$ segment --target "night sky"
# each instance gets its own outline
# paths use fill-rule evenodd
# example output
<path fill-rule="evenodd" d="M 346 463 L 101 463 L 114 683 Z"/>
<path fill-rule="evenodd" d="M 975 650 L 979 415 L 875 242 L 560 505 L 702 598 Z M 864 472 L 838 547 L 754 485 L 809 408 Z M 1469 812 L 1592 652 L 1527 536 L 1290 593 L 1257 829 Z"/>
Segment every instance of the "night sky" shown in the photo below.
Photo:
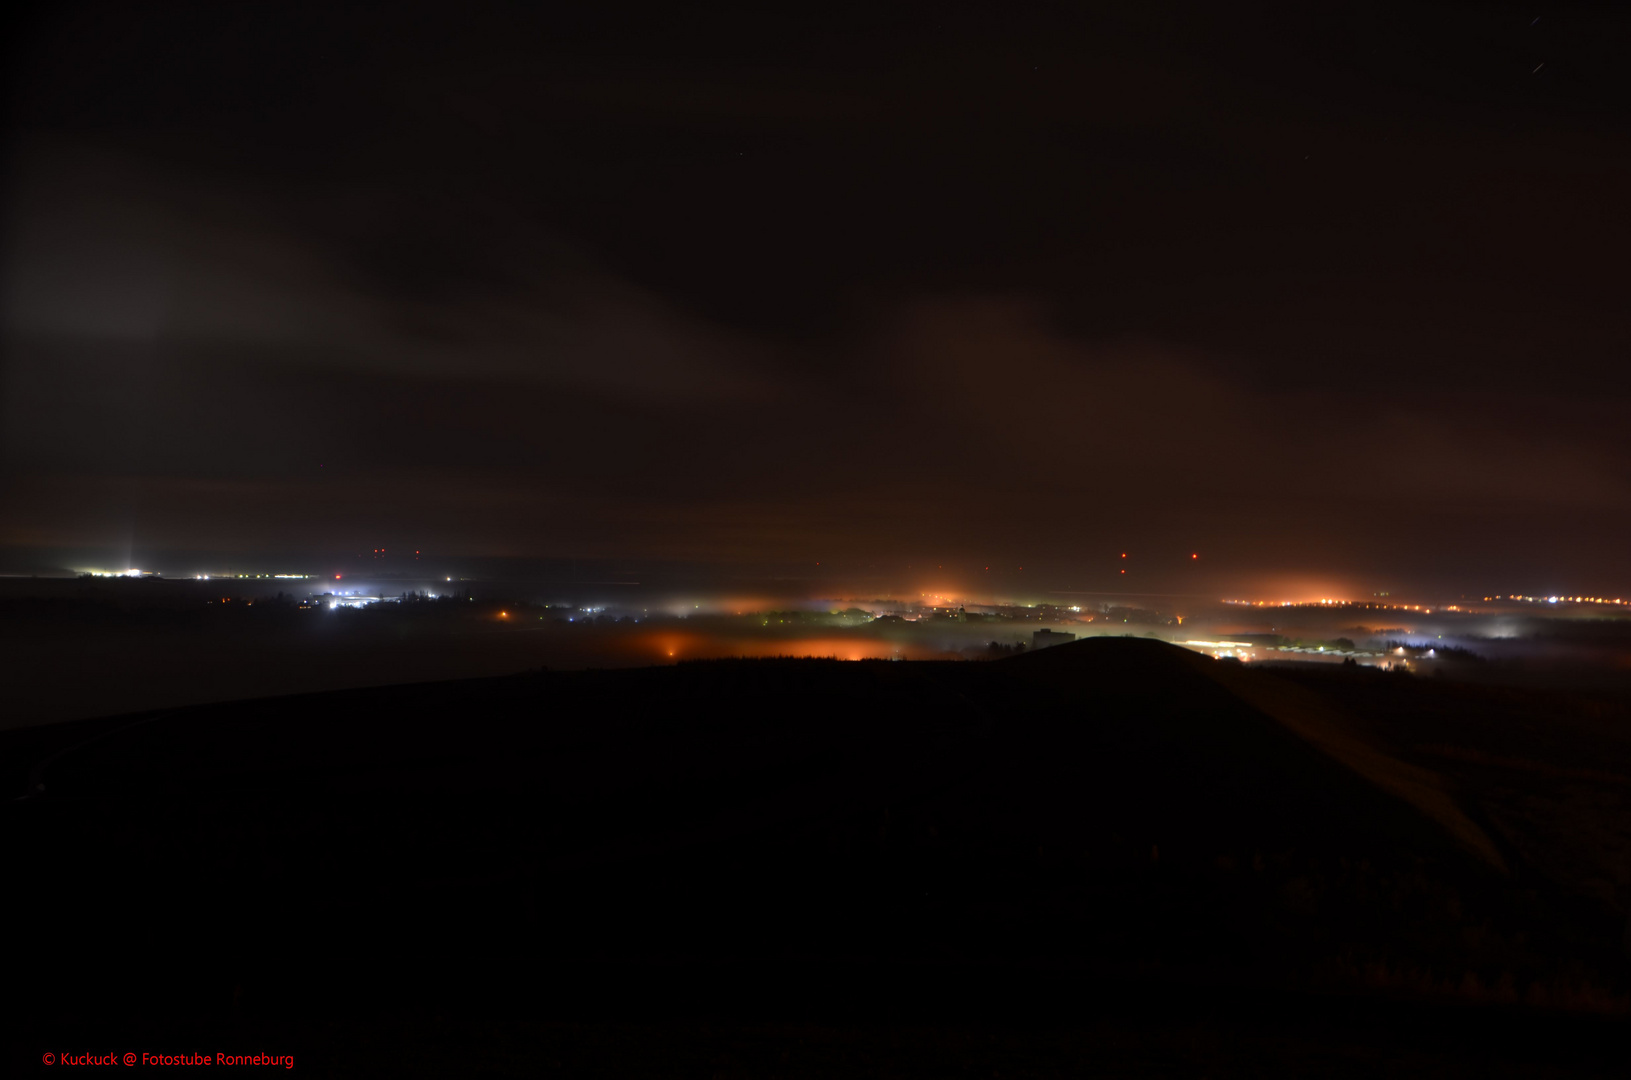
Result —
<path fill-rule="evenodd" d="M 436 554 L 831 567 L 1031 568 L 1051 583 L 1108 588 L 1131 550 L 1145 586 L 1224 583 L 1282 572 L 1420 589 L 1631 590 L 1624 537 L 1631 534 L 1631 19 L 1619 4 L 753 5 L 700 12 L 687 5 L 381 5 L 46 5 L 8 24 L 0 550 L 13 566 L 82 560 L 307 559 L 380 548 Z"/>

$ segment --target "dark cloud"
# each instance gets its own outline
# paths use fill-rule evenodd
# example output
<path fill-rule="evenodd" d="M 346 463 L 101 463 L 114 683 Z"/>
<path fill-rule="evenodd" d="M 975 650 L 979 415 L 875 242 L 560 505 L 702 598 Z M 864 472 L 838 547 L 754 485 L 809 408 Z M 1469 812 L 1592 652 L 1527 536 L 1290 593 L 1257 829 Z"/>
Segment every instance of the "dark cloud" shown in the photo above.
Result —
<path fill-rule="evenodd" d="M 94 6 L 48 10 L 21 40 L 11 103 L 5 244 L 5 516 L 0 542 L 20 551 L 133 542 L 150 550 L 316 551 L 399 542 L 467 554 L 604 555 L 708 560 L 989 558 L 1086 565 L 1129 543 L 1176 551 L 1202 546 L 1242 573 L 1280 566 L 1462 580 L 1485 574 L 1578 575 L 1607 588 L 1631 510 L 1625 281 L 1626 83 L 1602 43 L 1625 22 L 1607 9 L 1552 9 L 1540 31 L 1498 9 L 1189 7 L 1014 14 L 926 9 L 576 14 L 510 9 L 461 12 Z"/>

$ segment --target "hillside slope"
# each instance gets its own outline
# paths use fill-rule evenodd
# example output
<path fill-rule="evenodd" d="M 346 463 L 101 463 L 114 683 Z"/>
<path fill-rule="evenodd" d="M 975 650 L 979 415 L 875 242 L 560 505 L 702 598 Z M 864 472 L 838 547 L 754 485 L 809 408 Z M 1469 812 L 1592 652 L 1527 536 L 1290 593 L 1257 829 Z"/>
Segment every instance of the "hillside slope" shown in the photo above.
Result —
<path fill-rule="evenodd" d="M 151 1003 L 281 1000 L 336 994 L 376 1001 L 484 994 L 617 1016 L 632 1008 L 792 1009 L 862 1003 L 881 1014 L 975 1008 L 988 1015 L 1136 995 L 1351 994 L 1623 1012 L 1628 985 L 1618 905 L 1538 868 L 1455 779 L 1405 755 L 1328 687 L 1216 662 L 1152 641 L 1097 638 L 991 664 L 733 660 L 629 671 L 557 673 L 285 698 L 156 713 L 96 732 L 80 728 L 0 742 L 11 775 L 29 777 L 5 814 L 10 845 L 24 864 L 51 867 L 20 895 L 37 1016 L 112 1008 L 133 994 Z M 93 961 L 106 975 L 91 986 L 71 974 Z"/>

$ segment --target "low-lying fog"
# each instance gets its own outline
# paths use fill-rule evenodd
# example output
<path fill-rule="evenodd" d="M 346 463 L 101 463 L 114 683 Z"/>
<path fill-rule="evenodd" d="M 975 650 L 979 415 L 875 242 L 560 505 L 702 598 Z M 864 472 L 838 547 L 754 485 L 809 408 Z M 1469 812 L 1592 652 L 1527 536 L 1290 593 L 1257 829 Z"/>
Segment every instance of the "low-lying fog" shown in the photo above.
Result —
<path fill-rule="evenodd" d="M 0 584 L 0 637 L 12 693 L 4 727 L 211 701 L 390 683 L 504 674 L 530 670 L 649 665 L 738 656 L 806 656 L 863 659 L 982 661 L 1091 635 L 1152 636 L 1217 657 L 1253 663 L 1343 663 L 1466 680 L 1559 685 L 1594 691 L 1631 692 L 1631 615 L 1621 606 L 1574 602 L 1339 603 L 1260 606 L 1193 596 L 1072 593 L 1019 600 L 942 595 L 797 597 L 658 594 L 608 582 L 560 586 L 464 580 L 9 580 Z"/>

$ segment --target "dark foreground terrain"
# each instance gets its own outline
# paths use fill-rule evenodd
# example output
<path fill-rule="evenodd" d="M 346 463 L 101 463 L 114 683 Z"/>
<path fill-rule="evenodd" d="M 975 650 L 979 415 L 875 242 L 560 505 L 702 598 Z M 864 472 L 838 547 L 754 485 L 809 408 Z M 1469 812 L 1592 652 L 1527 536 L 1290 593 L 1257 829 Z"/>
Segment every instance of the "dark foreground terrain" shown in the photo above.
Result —
<path fill-rule="evenodd" d="M 1019 1076 L 1103 1071 L 1210 1076 L 1274 1071 L 1475 1075 L 1621 1074 L 1630 1043 L 1631 715 L 1624 703 L 1340 668 L 1256 670 L 1134 638 L 1089 640 L 993 663 L 726 661 L 614 672 L 551 673 L 272 699 L 6 732 L 0 739 L 11 921 L 12 1066 L 40 1074 L 44 1052 L 293 1053 L 302 1072 L 326 1075 Z"/>

